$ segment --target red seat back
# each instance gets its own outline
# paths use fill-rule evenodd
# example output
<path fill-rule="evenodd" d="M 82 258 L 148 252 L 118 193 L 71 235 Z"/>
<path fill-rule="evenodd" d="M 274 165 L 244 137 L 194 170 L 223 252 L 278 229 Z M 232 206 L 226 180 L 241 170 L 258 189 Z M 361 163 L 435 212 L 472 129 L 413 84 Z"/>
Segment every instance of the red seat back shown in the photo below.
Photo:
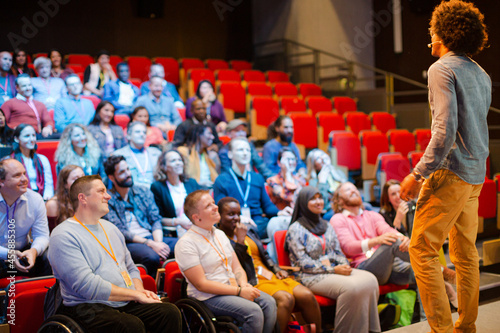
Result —
<path fill-rule="evenodd" d="M 114 119 L 117 125 L 119 125 L 125 131 L 127 128 L 128 124 L 130 121 L 130 120 L 129 116 L 125 115 L 121 115 L 115 114 L 114 117 Z"/>
<path fill-rule="evenodd" d="M 413 151 L 408 153 L 408 157 L 412 170 L 416 166 L 422 157 L 424 153 L 425 152 L 419 151 Z"/>
<path fill-rule="evenodd" d="M 202 60 L 195 58 L 183 58 L 179 60 L 180 66 L 186 73 L 191 69 L 196 69 L 205 68 L 205 66 Z"/>
<path fill-rule="evenodd" d="M 241 78 L 238 72 L 234 70 L 230 69 L 219 69 L 221 70 L 216 70 L 215 73 L 216 80 L 221 81 L 229 81 L 240 82 Z"/>
<path fill-rule="evenodd" d="M 296 86 L 293 84 L 289 82 L 279 82 L 275 84 L 274 89 L 275 95 L 279 97 L 282 96 L 297 96 L 298 92 Z"/>
<path fill-rule="evenodd" d="M 229 65 L 225 60 L 219 59 L 208 59 L 205 61 L 206 63 L 207 68 L 213 71 L 223 69 L 229 69 Z"/>
<path fill-rule="evenodd" d="M 67 63 L 70 64 L 79 64 L 84 68 L 93 63 L 94 63 L 94 58 L 91 56 L 87 54 L 68 54 L 67 57 Z"/>
<path fill-rule="evenodd" d="M 86 68 L 79 64 L 67 64 L 66 67 L 72 69 L 74 73 L 83 73 L 85 69 Z"/>
<path fill-rule="evenodd" d="M 430 129 L 415 129 L 413 133 L 414 133 L 417 143 L 419 146 L 420 150 L 425 151 L 425 150 L 431 139 L 432 134 Z"/>
<path fill-rule="evenodd" d="M 333 97 L 332 99 L 334 107 L 337 112 L 342 115 L 346 112 L 357 111 L 356 101 L 349 97 Z"/>
<path fill-rule="evenodd" d="M 311 83 L 302 83 L 300 84 L 299 85 L 299 91 L 303 98 L 305 98 L 309 96 L 322 96 L 322 92 L 321 87 L 315 84 Z"/>
<path fill-rule="evenodd" d="M 267 76 L 267 81 L 272 82 L 270 83 L 283 82 L 289 82 L 290 80 L 289 75 L 286 73 L 282 71 L 268 71 L 266 72 Z"/>
<path fill-rule="evenodd" d="M 389 143 L 393 148 L 395 152 L 400 152 L 404 157 L 408 156 L 408 153 L 415 150 L 415 139 L 412 133 L 406 130 L 395 130 L 388 132 Z"/>
<path fill-rule="evenodd" d="M 336 113 L 330 112 L 317 112 L 318 124 L 319 126 L 323 127 L 324 131 L 323 136 L 323 141 L 328 143 L 330 131 L 334 131 L 345 130 L 345 124 L 344 120 L 342 116 Z"/>
<path fill-rule="evenodd" d="M 244 70 L 242 73 L 242 79 L 247 82 L 266 82 L 266 78 L 264 73 L 260 71 L 256 70 Z"/>
<path fill-rule="evenodd" d="M 497 201 L 497 194 L 495 181 L 490 179 L 486 178 L 480 193 L 479 197 L 479 201 L 478 216 L 485 218 L 492 218 L 496 217 Z"/>
<path fill-rule="evenodd" d="M 268 127 L 279 117 L 279 107 L 277 102 L 273 99 L 269 97 L 255 97 L 252 102 L 252 106 L 256 111 L 256 123 L 260 125 Z"/>
<path fill-rule="evenodd" d="M 181 284 L 178 280 L 184 278 L 182 274 L 176 261 L 175 260 L 171 260 L 166 262 L 165 269 L 165 285 L 164 290 L 167 294 L 171 303 L 174 303 L 181 298 Z"/>
<path fill-rule="evenodd" d="M 305 98 L 306 103 L 308 107 L 311 111 L 314 117 L 318 112 L 328 111 L 331 112 L 333 111 L 332 103 L 328 98 L 321 96 L 310 96 Z"/>
<path fill-rule="evenodd" d="M 360 131 L 365 130 L 370 130 L 371 128 L 371 123 L 368 115 L 362 112 L 348 112 L 344 114 L 344 115 L 346 122 L 346 124 L 352 132 L 358 135 Z"/>
<path fill-rule="evenodd" d="M 317 148 L 318 143 L 317 140 L 317 123 L 315 117 L 307 113 L 290 113 L 289 115 L 292 120 L 294 124 L 294 143 L 299 144 L 311 149 L 313 148 Z"/>
<path fill-rule="evenodd" d="M 160 64 L 164 67 L 165 75 L 165 80 L 177 86 L 178 86 L 180 81 L 179 76 L 179 63 L 176 59 L 169 57 L 157 57 L 153 59 L 155 63 Z"/>
<path fill-rule="evenodd" d="M 81 95 L 81 98 L 87 99 L 91 101 L 93 103 L 94 109 L 96 109 L 98 105 L 101 101 L 102 100 L 98 97 L 94 95 Z"/>
<path fill-rule="evenodd" d="M 232 69 L 237 70 L 235 71 L 240 72 L 244 70 L 252 70 L 252 65 L 250 62 L 241 60 L 232 60 L 228 63 L 230 63 Z"/>
<path fill-rule="evenodd" d="M 212 71 L 207 69 L 190 69 L 189 72 L 189 79 L 192 80 L 195 92 L 197 88 L 200 81 L 205 80 L 207 80 L 211 82 L 214 87 L 215 87 L 215 79 L 214 75 Z"/>
<path fill-rule="evenodd" d="M 378 131 L 364 131 L 360 133 L 361 141 L 362 146 L 365 147 L 366 151 L 367 163 L 372 164 L 376 164 L 377 157 L 380 153 L 389 152 L 389 146 L 387 137 L 382 133 Z"/>
<path fill-rule="evenodd" d="M 360 142 L 357 136 L 350 132 L 340 132 L 333 135 L 332 145 L 336 147 L 337 155 L 337 164 L 346 167 L 350 170 L 359 170 L 361 167 L 361 161 Z"/>
<path fill-rule="evenodd" d="M 272 96 L 273 92 L 272 93 L 272 88 L 267 84 L 263 82 L 249 82 L 247 86 L 247 93 L 253 96 Z"/>
<path fill-rule="evenodd" d="M 287 230 L 279 230 L 281 231 L 276 231 L 274 234 L 274 243 L 276 251 L 278 262 L 279 265 L 286 266 L 290 266 L 290 261 L 288 253 L 285 250 L 285 246 L 286 236 Z"/>
<path fill-rule="evenodd" d="M 47 157 L 50 163 L 53 177 L 54 188 L 56 188 L 57 180 L 56 166 L 57 164 L 54 159 L 55 155 L 59 142 L 60 141 L 38 141 L 37 144 L 37 153 L 43 155 Z"/>
<path fill-rule="evenodd" d="M 116 72 L 116 67 L 118 63 L 123 62 L 123 58 L 117 55 L 111 55 L 110 58 L 110 64 Z"/>
<path fill-rule="evenodd" d="M 393 179 L 401 182 L 411 171 L 409 161 L 404 157 L 400 155 L 388 154 L 381 157 L 381 170 L 385 172 L 386 176 L 386 181 Z"/>
<path fill-rule="evenodd" d="M 291 112 L 305 112 L 307 111 L 305 103 L 303 99 L 299 97 L 282 96 L 280 99 L 281 108 L 283 109 L 285 114 L 287 114 Z"/>
<path fill-rule="evenodd" d="M 386 112 L 372 112 L 370 115 L 373 126 L 378 130 L 385 134 L 388 131 L 396 128 L 396 121 L 394 116 Z"/>
<path fill-rule="evenodd" d="M 232 109 L 236 113 L 246 113 L 246 97 L 245 92 L 243 88 L 239 82 L 222 82 L 219 90 L 223 97 L 223 104 L 224 108 Z"/>
<path fill-rule="evenodd" d="M 149 79 L 148 75 L 152 61 L 148 57 L 142 56 L 129 56 L 126 60 L 129 65 L 130 69 L 130 77 L 139 79 L 142 81 L 146 81 Z"/>

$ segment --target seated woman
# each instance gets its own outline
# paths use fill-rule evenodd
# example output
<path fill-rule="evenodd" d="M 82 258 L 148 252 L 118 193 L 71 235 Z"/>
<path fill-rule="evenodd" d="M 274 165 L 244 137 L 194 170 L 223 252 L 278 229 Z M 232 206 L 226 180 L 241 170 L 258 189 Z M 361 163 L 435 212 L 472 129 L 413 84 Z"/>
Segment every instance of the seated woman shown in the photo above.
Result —
<path fill-rule="evenodd" d="M 62 60 L 64 59 L 63 55 L 57 50 L 53 49 L 49 51 L 48 56 L 52 64 L 51 75 L 51 77 L 62 78 L 60 79 L 65 80 L 67 76 L 71 75 L 69 74 L 74 74 L 74 71 L 70 68 L 66 67 Z"/>
<path fill-rule="evenodd" d="M 292 265 L 301 268 L 299 275 L 302 283 L 316 294 L 331 298 L 336 300 L 335 333 L 350 332 L 381 332 L 377 306 L 379 291 L 378 282 L 374 275 L 369 272 L 351 268 L 348 261 L 342 252 L 337 237 L 333 228 L 326 220 L 322 219 L 320 215 L 324 207 L 324 202 L 320 193 L 316 188 L 309 186 L 303 188 L 299 193 L 292 218 L 292 222 L 286 235 L 286 244 Z"/>
<path fill-rule="evenodd" d="M 184 200 L 188 194 L 200 188 L 197 182 L 193 179 L 187 179 L 184 174 L 184 165 L 183 158 L 177 150 L 167 150 L 161 154 L 158 160 L 156 170 L 154 175 L 155 181 L 151 186 L 151 190 L 153 194 L 161 216 L 167 219 L 162 220 L 165 226 L 174 226 L 177 230 L 177 235 L 179 238 L 190 228 L 192 224 L 184 213 Z"/>
<path fill-rule="evenodd" d="M 147 128 L 146 136 L 146 140 L 144 146 L 148 147 L 151 145 L 162 145 L 166 143 L 166 140 L 164 139 L 162 131 L 159 128 L 151 126 L 149 118 L 149 113 L 145 107 L 139 106 L 134 109 L 131 115 L 131 122 L 137 121 L 141 122 L 145 124 Z"/>
<path fill-rule="evenodd" d="M 76 179 L 85 176 L 84 172 L 79 166 L 73 165 L 67 165 L 59 172 L 56 187 L 56 195 L 46 202 L 47 215 L 49 226 L 49 230 L 51 231 L 59 224 L 68 218 L 73 216 L 74 212 L 69 195 L 69 189 Z"/>
<path fill-rule="evenodd" d="M 249 283 L 258 289 L 272 296 L 276 301 L 278 310 L 277 319 L 282 333 L 288 328 L 286 327 L 295 305 L 299 308 L 304 320 L 308 323 L 315 323 L 318 332 L 321 332 L 321 314 L 319 306 L 312 292 L 308 289 L 293 279 L 288 277 L 288 273 L 275 264 L 263 246 L 257 233 L 252 229 L 247 230 L 246 226 L 240 222 L 241 211 L 239 202 L 235 199 L 231 197 L 224 197 L 218 203 L 219 210 L 221 217 L 219 227 L 228 237 L 239 260 L 246 273 Z"/>
<path fill-rule="evenodd" d="M 275 301 L 272 297 L 249 284 L 245 272 L 241 266 L 229 240 L 223 232 L 213 226 L 220 221 L 218 208 L 209 192 L 204 190 L 197 190 L 187 196 L 184 205 L 185 212 L 193 225 L 177 243 L 175 250 L 175 257 L 181 271 L 187 280 L 187 295 L 203 302 L 217 316 L 230 316 L 242 324 L 242 333 L 272 332 L 275 326 L 277 310 Z"/>
<path fill-rule="evenodd" d="M 34 70 L 28 67 L 28 62 L 27 55 L 26 51 L 20 49 L 16 49 L 13 54 L 13 61 L 11 69 L 12 74 L 16 77 L 21 74 L 27 74 L 31 77 L 35 77 L 37 76 Z"/>
<path fill-rule="evenodd" d="M 11 156 L 23 164 L 26 170 L 26 176 L 29 180 L 28 187 L 34 191 L 39 193 L 46 200 L 50 199 L 54 194 L 53 177 L 50 162 L 46 156 L 36 153 L 37 148 L 36 141 L 36 131 L 31 125 L 25 124 L 21 124 L 16 127 L 13 134 L 14 140 L 13 151 Z"/>
<path fill-rule="evenodd" d="M 13 136 L 14 130 L 10 128 L 7 124 L 6 119 L 4 112 L 0 108 L 0 147 L 11 147 L 13 143 Z"/>
<path fill-rule="evenodd" d="M 224 112 L 224 108 L 221 103 L 217 100 L 212 83 L 208 80 L 203 80 L 199 82 L 196 92 L 196 95 L 188 99 L 186 103 L 186 119 L 193 118 L 193 113 L 191 107 L 192 102 L 196 99 L 201 99 L 207 107 L 206 114 L 207 112 L 207 118 L 213 122 L 217 127 L 217 133 L 223 133 L 227 125 L 226 117 Z"/>
<path fill-rule="evenodd" d="M 71 164 L 80 166 L 86 175 L 92 175 L 99 174 L 104 180 L 105 174 L 102 161 L 101 151 L 96 141 L 86 127 L 80 124 L 69 124 L 62 133 L 58 147 L 55 154 L 55 161 L 58 162 L 56 166 L 57 174 L 66 166 Z"/>
<path fill-rule="evenodd" d="M 296 198 L 301 188 L 305 185 L 305 181 L 295 173 L 297 162 L 295 155 L 292 149 L 288 147 L 283 147 L 278 154 L 278 164 L 280 167 L 280 173 L 267 179 L 267 190 L 271 200 L 280 210 L 284 209 L 286 207 L 294 208 Z"/>
<path fill-rule="evenodd" d="M 105 50 L 101 50 L 98 54 L 96 58 L 96 63 L 88 65 L 84 72 L 84 94 L 89 95 L 91 94 L 101 98 L 103 97 L 104 91 L 103 87 L 107 82 L 112 81 L 117 79 L 116 75 L 110 63 L 110 56 L 109 52 Z"/>
<path fill-rule="evenodd" d="M 87 128 L 89 132 L 93 135 L 99 146 L 102 154 L 104 158 L 109 157 L 112 152 L 127 145 L 127 141 L 125 137 L 123 129 L 115 123 L 114 116 L 115 107 L 108 101 L 101 101 L 97 106 L 94 118 Z"/>
<path fill-rule="evenodd" d="M 190 178 L 194 178 L 202 188 L 208 189 L 212 187 L 214 182 L 218 175 L 217 169 L 220 167 L 220 161 L 216 152 L 206 150 L 213 144 L 214 136 L 211 127 L 207 125 L 199 124 L 194 126 L 190 129 L 186 138 L 186 146 L 178 147 L 178 150 L 184 158 L 186 162 L 186 175 Z"/>

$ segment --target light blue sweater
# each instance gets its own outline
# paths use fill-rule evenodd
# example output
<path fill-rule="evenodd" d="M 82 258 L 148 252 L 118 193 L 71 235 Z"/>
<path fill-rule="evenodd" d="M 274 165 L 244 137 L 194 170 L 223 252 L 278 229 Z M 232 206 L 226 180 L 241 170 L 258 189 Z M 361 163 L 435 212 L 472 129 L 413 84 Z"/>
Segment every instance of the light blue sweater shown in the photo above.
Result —
<path fill-rule="evenodd" d="M 100 221 L 106 232 L 117 260 L 120 265 L 121 270 L 111 257 L 88 231 L 71 217 L 53 230 L 50 239 L 48 255 L 55 277 L 60 280 L 61 292 L 64 305 L 69 306 L 75 306 L 82 303 L 101 303 L 113 307 L 123 307 L 129 302 L 118 302 L 108 301 L 111 293 L 111 284 L 127 289 L 127 287 L 121 274 L 122 269 L 127 269 L 131 278 L 141 279 L 139 271 L 133 262 L 130 254 L 126 247 L 123 235 L 112 223 L 102 219 Z M 98 225 L 86 225 L 92 232 L 109 251 L 109 246 L 102 228 Z M 135 289 L 133 284 L 128 289 Z"/>

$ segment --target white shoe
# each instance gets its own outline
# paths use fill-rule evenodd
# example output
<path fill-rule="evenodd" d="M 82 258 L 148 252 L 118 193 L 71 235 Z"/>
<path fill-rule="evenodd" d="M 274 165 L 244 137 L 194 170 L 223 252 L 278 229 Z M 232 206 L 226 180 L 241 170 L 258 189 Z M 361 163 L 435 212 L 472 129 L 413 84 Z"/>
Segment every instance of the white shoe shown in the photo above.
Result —
<path fill-rule="evenodd" d="M 453 287 L 450 283 L 445 281 L 445 287 L 446 293 L 448 297 L 449 301 L 454 307 L 458 309 L 458 301 L 457 294 Z"/>

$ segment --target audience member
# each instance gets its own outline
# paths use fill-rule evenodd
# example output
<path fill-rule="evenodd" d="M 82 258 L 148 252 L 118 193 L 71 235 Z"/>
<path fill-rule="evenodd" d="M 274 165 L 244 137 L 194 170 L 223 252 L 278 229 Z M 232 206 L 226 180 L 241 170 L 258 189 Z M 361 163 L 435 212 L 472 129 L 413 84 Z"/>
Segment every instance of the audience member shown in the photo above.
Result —
<path fill-rule="evenodd" d="M 150 121 L 153 126 L 157 127 L 166 134 L 170 130 L 175 130 L 178 125 L 182 122 L 182 120 L 175 106 L 173 97 L 169 97 L 162 94 L 163 88 L 162 82 L 165 81 L 159 77 L 152 77 L 150 80 L 150 93 L 139 97 L 135 103 L 134 108 L 140 106 L 144 107 L 148 110 L 150 117 Z"/>
<path fill-rule="evenodd" d="M 139 89 L 130 82 L 130 69 L 128 63 L 122 62 L 117 64 L 116 68 L 118 75 L 118 79 L 107 82 L 104 86 L 103 100 L 111 102 L 115 108 L 115 114 L 124 114 L 129 115 L 132 111 L 132 107 L 139 95 Z"/>
<path fill-rule="evenodd" d="M 165 80 L 165 73 L 163 65 L 155 63 L 151 65 L 149 73 L 149 80 L 153 77 L 159 77 L 164 79 L 162 84 L 163 88 L 162 94 L 168 97 L 172 97 L 174 99 L 174 103 L 177 108 L 185 108 L 183 101 L 180 97 L 177 90 L 176 86 L 172 83 Z M 140 92 L 141 96 L 149 94 L 150 90 L 150 81 L 146 81 L 141 84 L 140 88 Z"/>
<path fill-rule="evenodd" d="M 218 209 L 208 191 L 198 190 L 188 195 L 185 200 L 184 209 L 188 217 L 194 224 L 178 242 L 175 251 L 176 260 L 182 273 L 186 278 L 188 284 L 187 289 L 187 295 L 201 301 L 217 316 L 230 316 L 240 323 L 242 332 L 247 333 L 261 332 L 268 333 L 272 332 L 275 325 L 277 313 L 276 303 L 272 297 L 249 284 L 245 273 L 228 239 L 224 233 L 213 226 L 220 221 Z"/>
<path fill-rule="evenodd" d="M 190 228 L 192 224 L 185 214 L 184 209 L 184 200 L 188 194 L 201 188 L 194 179 L 186 178 L 184 170 L 184 165 L 182 155 L 176 150 L 167 150 L 160 155 L 155 172 L 155 181 L 151 186 L 151 191 L 153 194 L 161 216 L 163 217 L 163 222 L 164 226 L 175 227 L 179 238 Z"/>
<path fill-rule="evenodd" d="M 100 218 L 109 212 L 108 203 L 110 199 L 105 186 L 97 175 L 79 178 L 71 187 L 70 196 L 76 214 L 62 223 L 52 232 L 49 250 L 49 257 L 55 276 L 60 282 L 62 302 L 57 312 L 71 317 L 87 332 L 109 332 L 113 331 L 128 332 L 181 332 L 181 313 L 172 303 L 162 303 L 154 292 L 144 289 L 139 271 L 133 262 L 129 252 L 126 247 L 124 238 L 118 228 L 108 221 Z"/>
<path fill-rule="evenodd" d="M 286 236 L 286 246 L 290 253 L 290 260 L 293 266 L 300 267 L 299 277 L 302 283 L 316 294 L 331 298 L 336 299 L 335 332 L 381 332 L 377 306 L 379 291 L 377 280 L 373 274 L 357 269 L 352 269 L 347 259 L 342 252 L 335 232 L 331 225 L 319 215 L 323 212 L 324 200 L 316 187 L 303 187 L 299 194 L 292 217 L 292 222 Z"/>
<path fill-rule="evenodd" d="M 81 167 L 74 165 L 67 165 L 59 172 L 56 187 L 56 195 L 46 202 L 46 206 L 49 229 L 51 231 L 58 225 L 75 214 L 72 205 L 69 195 L 70 188 L 76 179 L 85 176 L 84 172 Z"/>
<path fill-rule="evenodd" d="M 67 95 L 65 84 L 63 80 L 59 78 L 50 77 L 51 71 L 51 61 L 45 57 L 39 57 L 34 60 L 34 65 L 40 77 L 35 77 L 31 79 L 33 88 L 33 98 L 43 103 L 47 109 L 54 109 L 54 106 L 57 100 Z"/>
<path fill-rule="evenodd" d="M 74 74 L 74 71 L 70 68 L 65 66 L 65 65 L 63 61 L 63 55 L 57 50 L 54 49 L 50 50 L 48 54 L 48 58 L 50 59 L 52 66 L 51 73 L 51 77 L 62 78 L 60 79 L 65 80 L 69 75 Z"/>
<path fill-rule="evenodd" d="M 38 133 L 45 137 L 52 135 L 54 127 L 54 123 L 44 104 L 38 101 L 34 100 L 32 95 L 33 89 L 30 77 L 26 74 L 21 74 L 16 79 L 16 89 L 18 93 L 15 98 L 9 100 L 2 105 L 2 109 L 6 117 L 9 127 L 14 128 L 23 123 L 33 126 Z"/>
<path fill-rule="evenodd" d="M 217 153 L 208 149 L 213 145 L 214 135 L 210 126 L 199 124 L 190 129 L 186 141 L 186 146 L 178 147 L 178 151 L 184 158 L 186 162 L 186 175 L 190 178 L 194 178 L 201 187 L 207 189 L 211 188 L 218 175 L 218 170 L 220 170 L 220 164 Z"/>
<path fill-rule="evenodd" d="M 13 142 L 13 135 L 14 131 L 7 124 L 5 115 L 2 109 L 0 109 L 0 146 L 12 146 Z"/>
<path fill-rule="evenodd" d="M 277 302 L 277 320 L 280 326 L 281 332 L 287 332 L 287 324 L 295 306 L 299 309 L 306 323 L 315 323 L 317 331 L 321 333 L 321 312 L 313 293 L 294 279 L 288 277 L 288 273 L 273 262 L 255 231 L 251 229 L 247 230 L 246 226 L 240 222 L 241 211 L 239 202 L 235 199 L 230 197 L 225 197 L 219 201 L 218 206 L 221 217 L 219 227 L 227 236 L 247 276 L 248 282 L 258 289 L 272 296 Z"/>
<path fill-rule="evenodd" d="M 120 155 L 124 157 L 131 171 L 133 180 L 136 185 L 142 185 L 149 188 L 154 181 L 154 169 L 157 165 L 157 161 L 162 152 L 159 149 L 154 147 L 144 147 L 147 129 L 145 124 L 141 122 L 133 122 L 128 125 L 127 133 L 128 145 L 113 152 L 112 155 Z"/>
<path fill-rule="evenodd" d="M 8 51 L 0 52 L 0 90 L 1 88 L 0 95 L 0 106 L 6 101 L 16 96 L 15 77 L 10 73 L 10 69 L 12 65 L 12 56 Z"/>
<path fill-rule="evenodd" d="M 280 116 L 268 129 L 270 141 L 265 144 L 263 148 L 263 159 L 265 163 L 274 175 L 280 173 L 280 168 L 278 165 L 278 154 L 281 149 L 286 146 L 291 148 L 297 159 L 298 163 L 297 165 L 299 173 L 305 174 L 305 165 L 300 157 L 300 153 L 295 143 L 293 141 L 294 127 L 293 122 L 289 116 Z"/>
<path fill-rule="evenodd" d="M 161 130 L 157 127 L 151 126 L 149 118 L 149 113 L 145 107 L 140 106 L 135 108 L 130 117 L 132 122 L 135 121 L 143 122 L 147 126 L 146 139 L 144 146 L 148 147 L 151 145 L 163 145 L 166 141 Z"/>
<path fill-rule="evenodd" d="M 218 151 L 221 146 L 222 148 L 222 143 L 219 138 L 217 132 L 215 125 L 207 118 L 206 107 L 202 100 L 196 98 L 191 104 L 191 109 L 193 113 L 193 117 L 185 120 L 176 128 L 173 140 L 173 146 L 178 147 L 185 144 L 187 135 L 191 128 L 198 124 L 202 124 L 210 127 L 214 136 L 214 145 L 209 149 Z"/>
<path fill-rule="evenodd" d="M 97 106 L 93 120 L 87 128 L 89 132 L 93 135 L 98 144 L 101 149 L 102 155 L 106 158 L 111 155 L 112 152 L 128 145 L 122 128 L 116 124 L 114 119 L 115 109 L 112 103 L 108 101 L 101 101 Z"/>
<path fill-rule="evenodd" d="M 111 197 L 109 201 L 109 212 L 104 218 L 116 226 L 123 233 L 127 247 L 134 261 L 145 266 L 149 275 L 156 279 L 156 271 L 160 264 L 160 259 L 166 260 L 174 255 L 173 251 L 178 238 L 163 236 L 162 218 L 159 214 L 159 210 L 149 189 L 143 186 L 135 186 L 129 167 L 124 157 L 120 156 L 110 156 L 105 163 L 106 174 L 112 183 L 112 187 L 109 193 Z"/>
<path fill-rule="evenodd" d="M 228 156 L 232 161 L 232 168 L 227 171 L 221 173 L 217 178 L 214 184 L 214 197 L 217 203 L 221 198 L 229 196 L 236 198 L 242 207 L 242 215 L 246 218 L 251 218 L 256 224 L 259 237 L 265 238 L 266 234 L 266 227 L 270 218 L 279 214 L 290 215 L 292 209 L 288 208 L 281 211 L 272 203 L 266 191 L 264 178 L 259 174 L 249 170 L 249 166 L 251 153 L 249 144 L 247 140 L 243 138 L 236 138 L 230 141 Z"/>
<path fill-rule="evenodd" d="M 43 198 L 37 193 L 28 188 L 29 181 L 26 177 L 26 172 L 22 164 L 13 158 L 0 161 L 0 231 L 2 235 L 0 245 L 0 278 L 6 277 L 8 272 L 16 271 L 16 275 L 41 276 L 51 275 L 52 271 L 45 252 L 49 242 L 49 232 Z"/>
<path fill-rule="evenodd" d="M 25 51 L 24 50 L 16 49 L 13 54 L 13 63 L 11 69 L 12 74 L 16 77 L 23 74 L 26 74 L 31 77 L 36 77 L 36 74 L 33 69 L 29 68 L 28 64 L 27 55 Z"/>
<path fill-rule="evenodd" d="M 267 183 L 268 185 L 267 190 L 271 200 L 280 210 L 286 207 L 294 208 L 295 202 L 300 189 L 305 185 L 304 179 L 295 174 L 297 164 L 297 160 L 292 149 L 288 147 L 283 147 L 278 154 L 278 164 L 280 167 L 280 173 L 267 179 Z"/>
<path fill-rule="evenodd" d="M 247 131 L 248 125 L 244 120 L 240 119 L 232 119 L 227 125 L 226 130 L 226 134 L 229 138 L 233 139 L 238 137 L 247 138 L 248 135 Z M 272 172 L 269 170 L 258 153 L 253 143 L 250 140 L 249 142 L 251 150 L 251 167 L 255 169 L 266 179 L 272 176 Z M 221 163 L 221 171 L 228 171 L 231 167 L 231 161 L 228 157 L 228 152 L 229 148 L 228 143 L 220 148 L 219 152 L 219 156 Z"/>
<path fill-rule="evenodd" d="M 207 112 L 207 118 L 213 122 L 217 127 L 217 132 L 220 133 L 224 132 L 227 124 L 226 117 L 224 112 L 224 108 L 221 103 L 217 100 L 212 83 L 208 80 L 203 80 L 199 82 L 196 92 L 196 95 L 188 99 L 186 103 L 186 118 L 188 119 L 193 117 L 194 113 L 191 109 L 193 101 L 197 99 L 201 99 L 207 107 L 206 114 Z"/>
<path fill-rule="evenodd" d="M 86 175 L 101 175 L 103 178 L 105 175 L 102 162 L 102 157 L 100 149 L 96 141 L 86 127 L 80 124 L 69 124 L 62 133 L 58 147 L 55 154 L 55 161 L 57 162 L 56 169 L 58 174 L 65 166 L 72 164 L 80 166 Z"/>
<path fill-rule="evenodd" d="M 96 63 L 88 65 L 84 73 L 84 94 L 88 95 L 92 94 L 97 96 L 101 98 L 103 97 L 104 90 L 103 88 L 106 83 L 112 80 L 116 80 L 116 76 L 110 63 L 109 62 L 110 56 L 109 52 L 105 50 L 101 50 L 98 54 L 96 58 Z"/>
<path fill-rule="evenodd" d="M 37 148 L 36 141 L 36 134 L 35 130 L 31 125 L 25 124 L 20 124 L 14 131 L 13 135 L 15 144 L 11 157 L 15 159 L 21 163 L 25 169 L 26 173 L 25 175 L 28 179 L 28 188 L 40 194 L 44 200 L 49 200 L 54 194 L 54 188 L 52 171 L 50 163 L 46 156 L 36 153 Z"/>
<path fill-rule="evenodd" d="M 95 110 L 93 104 L 90 100 L 81 97 L 82 89 L 82 84 L 77 74 L 70 74 L 65 81 L 68 93 L 68 95 L 58 100 L 57 101 L 54 108 L 54 117 L 56 129 L 59 132 L 63 132 L 68 125 L 72 123 L 77 123 L 87 125 L 89 125 L 95 114 Z"/>

